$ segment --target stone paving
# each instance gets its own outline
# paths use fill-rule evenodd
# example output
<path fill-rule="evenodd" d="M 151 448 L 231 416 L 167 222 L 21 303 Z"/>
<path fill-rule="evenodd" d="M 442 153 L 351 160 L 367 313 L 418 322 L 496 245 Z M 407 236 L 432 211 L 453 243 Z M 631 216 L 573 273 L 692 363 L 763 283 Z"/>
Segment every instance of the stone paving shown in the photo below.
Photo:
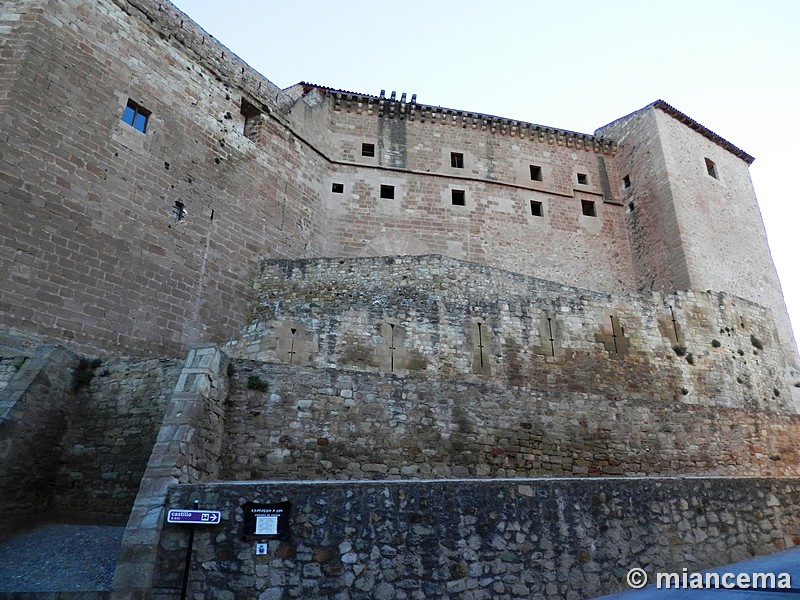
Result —
<path fill-rule="evenodd" d="M 0 542 L 0 594 L 12 592 L 93 591 L 111 589 L 111 583 L 122 538 L 124 527 L 113 526 L 60 524 L 45 524 L 18 534 Z"/>

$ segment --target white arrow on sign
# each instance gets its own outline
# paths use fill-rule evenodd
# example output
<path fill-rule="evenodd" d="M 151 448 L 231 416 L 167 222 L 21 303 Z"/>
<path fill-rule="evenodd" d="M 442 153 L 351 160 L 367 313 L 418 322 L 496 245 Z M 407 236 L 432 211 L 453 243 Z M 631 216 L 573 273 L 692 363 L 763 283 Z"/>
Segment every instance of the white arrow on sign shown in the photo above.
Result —
<path fill-rule="evenodd" d="M 168 511 L 167 516 L 167 523 L 202 524 L 218 524 L 221 520 L 221 515 L 220 511 L 206 510 L 174 509 Z"/>

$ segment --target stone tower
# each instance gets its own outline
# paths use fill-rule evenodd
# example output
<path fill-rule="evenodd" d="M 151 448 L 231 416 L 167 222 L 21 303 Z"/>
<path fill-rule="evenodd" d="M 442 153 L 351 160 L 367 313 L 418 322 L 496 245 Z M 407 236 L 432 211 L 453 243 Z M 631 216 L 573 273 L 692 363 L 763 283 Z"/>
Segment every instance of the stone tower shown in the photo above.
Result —
<path fill-rule="evenodd" d="M 0 20 L 0 532 L 56 516 L 128 524 L 114 584 L 114 598 L 174 597 L 185 555 L 185 530 L 165 521 L 165 512 L 197 502 L 220 509 L 220 523 L 197 534 L 192 590 L 207 597 L 331 597 L 340 592 L 385 597 L 493 596 L 586 597 L 623 586 L 624 560 L 676 570 L 691 555 L 699 568 L 800 543 L 800 385 L 795 344 L 747 170 L 753 158 L 661 100 L 589 134 L 417 102 L 416 96 L 356 93 L 304 82 L 280 90 L 165 0 L 5 0 Z M 264 538 L 247 528 L 249 506 L 272 501 L 294 504 L 288 536 Z"/>
<path fill-rule="evenodd" d="M 796 346 L 748 170 L 752 157 L 664 102 L 657 102 L 599 129 L 596 134 L 609 137 L 619 142 L 618 168 L 628 174 L 619 192 L 628 209 L 633 261 L 638 289 L 672 290 L 676 289 L 719 290 L 754 301 L 771 309 L 788 355 L 796 364 Z"/>

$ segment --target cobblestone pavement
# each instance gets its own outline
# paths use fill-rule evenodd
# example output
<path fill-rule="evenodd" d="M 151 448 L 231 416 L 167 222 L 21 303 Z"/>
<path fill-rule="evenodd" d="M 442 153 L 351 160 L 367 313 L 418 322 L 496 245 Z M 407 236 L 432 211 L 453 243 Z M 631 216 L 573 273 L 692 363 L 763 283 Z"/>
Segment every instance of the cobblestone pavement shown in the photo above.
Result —
<path fill-rule="evenodd" d="M 122 526 L 77 525 L 61 524 L 44 524 L 0 542 L 0 592 L 90 591 L 110 589 L 124 530 Z"/>

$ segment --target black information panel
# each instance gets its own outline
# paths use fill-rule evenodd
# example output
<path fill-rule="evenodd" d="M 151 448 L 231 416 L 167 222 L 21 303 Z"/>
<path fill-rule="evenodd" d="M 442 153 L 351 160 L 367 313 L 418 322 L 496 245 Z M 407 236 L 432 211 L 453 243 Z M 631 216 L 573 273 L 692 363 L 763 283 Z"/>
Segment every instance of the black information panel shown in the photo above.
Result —
<path fill-rule="evenodd" d="M 261 539 L 274 539 L 285 540 L 289 538 L 290 530 L 289 524 L 290 502 L 270 503 L 260 503 L 248 502 L 243 506 L 244 514 L 244 527 L 243 538 L 247 541 Z"/>

